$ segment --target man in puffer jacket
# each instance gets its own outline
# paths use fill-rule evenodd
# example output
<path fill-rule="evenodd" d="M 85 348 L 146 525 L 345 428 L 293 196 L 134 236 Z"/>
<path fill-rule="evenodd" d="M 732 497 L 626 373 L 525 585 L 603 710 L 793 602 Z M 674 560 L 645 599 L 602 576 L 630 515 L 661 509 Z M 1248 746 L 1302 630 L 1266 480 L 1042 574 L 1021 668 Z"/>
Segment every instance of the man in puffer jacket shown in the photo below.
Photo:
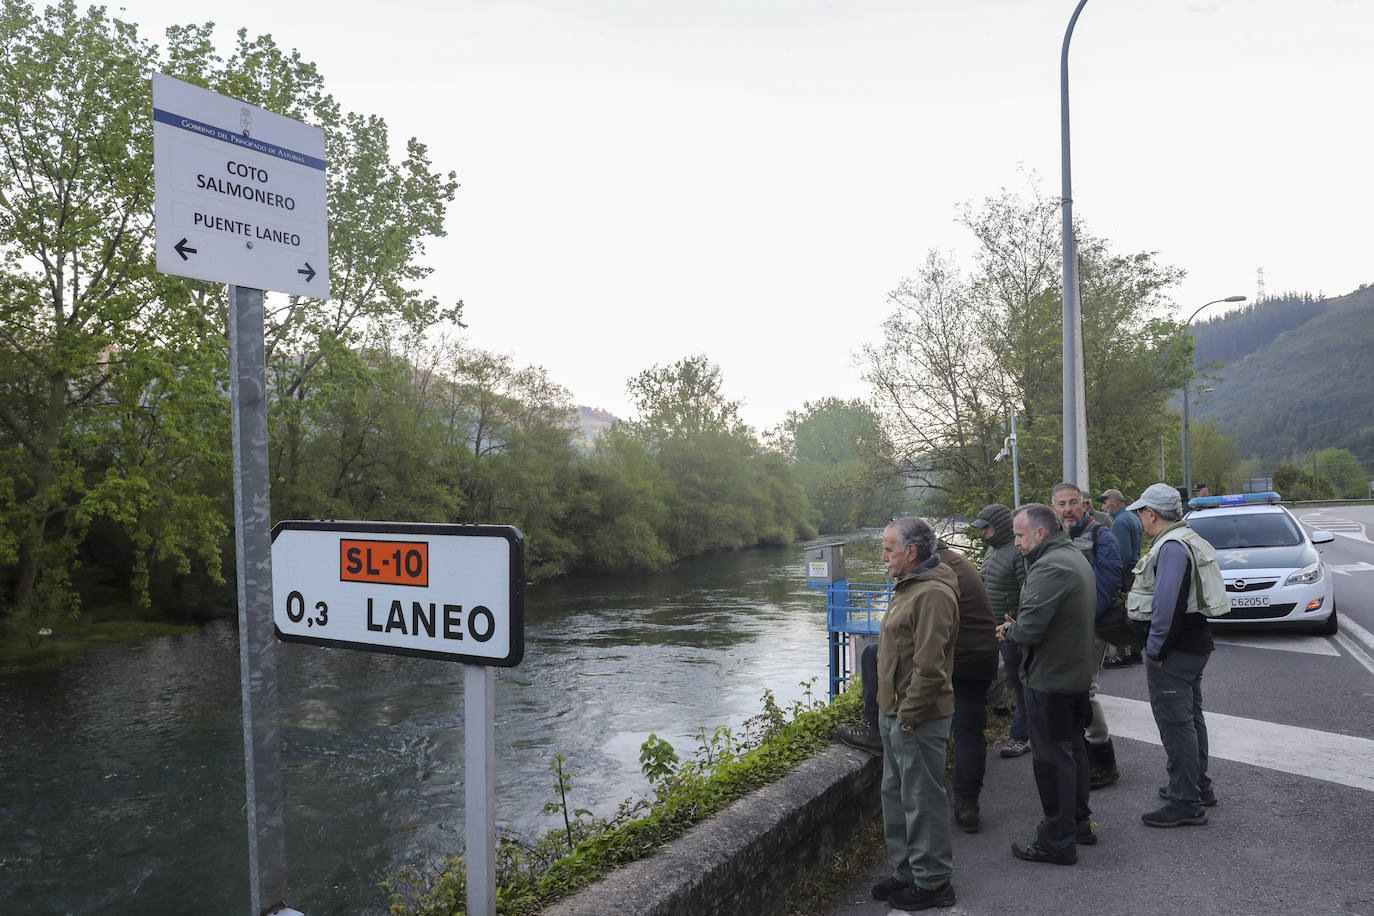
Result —
<path fill-rule="evenodd" d="M 1015 619 L 1018 612 L 1021 589 L 1026 573 L 1024 558 L 1013 543 L 1012 510 L 1002 504 L 992 504 L 983 508 L 972 524 L 982 530 L 989 547 L 982 564 L 982 575 L 994 621 L 1001 621 L 1005 615 Z M 1020 648 L 1016 643 L 1004 642 L 1000 646 L 1008 682 L 1012 688 L 1016 704 L 1010 728 L 1009 741 L 999 750 L 1002 757 L 1015 757 L 1023 755 L 1030 749 L 1026 719 L 1023 689 L 1019 673 L 1021 658 Z"/>

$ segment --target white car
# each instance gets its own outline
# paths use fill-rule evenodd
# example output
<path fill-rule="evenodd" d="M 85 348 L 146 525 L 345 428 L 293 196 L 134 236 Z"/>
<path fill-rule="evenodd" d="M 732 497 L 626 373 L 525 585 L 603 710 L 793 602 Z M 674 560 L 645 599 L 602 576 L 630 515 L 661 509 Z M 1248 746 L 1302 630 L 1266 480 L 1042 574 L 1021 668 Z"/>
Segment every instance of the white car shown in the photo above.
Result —
<path fill-rule="evenodd" d="M 1338 628 L 1332 576 L 1322 561 L 1316 546 L 1335 540 L 1332 532 L 1313 531 L 1310 538 L 1289 511 L 1279 504 L 1279 494 L 1270 493 L 1194 498 L 1186 522 L 1215 547 L 1232 608 L 1228 614 L 1212 619 L 1212 623 L 1309 627 L 1324 635 L 1334 635 Z"/>

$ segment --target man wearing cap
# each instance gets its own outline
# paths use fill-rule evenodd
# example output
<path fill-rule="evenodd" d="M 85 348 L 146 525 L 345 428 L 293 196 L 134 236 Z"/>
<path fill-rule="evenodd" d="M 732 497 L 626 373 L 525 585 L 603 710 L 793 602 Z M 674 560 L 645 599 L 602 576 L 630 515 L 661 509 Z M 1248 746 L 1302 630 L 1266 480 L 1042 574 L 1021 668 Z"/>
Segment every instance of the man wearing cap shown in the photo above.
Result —
<path fill-rule="evenodd" d="M 1142 821 L 1153 828 L 1206 824 L 1205 808 L 1217 804 L 1208 768 L 1208 734 L 1202 708 L 1201 677 L 1213 648 L 1207 617 L 1199 611 L 1197 584 L 1199 575 L 1219 575 L 1212 546 L 1183 522 L 1182 504 L 1176 489 L 1165 484 L 1153 484 L 1127 510 L 1139 512 L 1144 532 L 1152 538 L 1151 551 L 1136 564 L 1134 582 L 1127 600 L 1127 612 L 1137 633 L 1145 639 L 1147 684 L 1150 701 L 1165 752 L 1168 784 L 1158 790 L 1164 806 L 1142 815 Z"/>
<path fill-rule="evenodd" d="M 1119 489 L 1107 489 L 1098 499 L 1110 516 L 1112 534 L 1117 540 L 1122 558 L 1123 572 L 1132 569 L 1142 553 L 1143 533 L 1141 524 L 1135 513 L 1123 510 L 1127 501 Z M 1141 664 L 1143 644 L 1134 644 L 1130 646 L 1116 646 L 1116 652 L 1103 663 L 1104 668 L 1115 668 Z"/>
<path fill-rule="evenodd" d="M 991 504 L 982 509 L 972 526 L 981 530 L 989 546 L 983 560 L 981 571 L 994 621 L 1017 617 L 1021 590 L 1026 574 L 1024 558 L 1013 542 L 1012 511 L 1003 504 Z M 1023 688 L 1019 673 L 1021 656 L 1017 643 L 1002 641 L 1000 647 L 1008 683 L 1012 689 L 1016 704 L 1010 727 L 1008 740 L 999 751 L 1002 757 L 1018 757 L 1030 751 Z"/>

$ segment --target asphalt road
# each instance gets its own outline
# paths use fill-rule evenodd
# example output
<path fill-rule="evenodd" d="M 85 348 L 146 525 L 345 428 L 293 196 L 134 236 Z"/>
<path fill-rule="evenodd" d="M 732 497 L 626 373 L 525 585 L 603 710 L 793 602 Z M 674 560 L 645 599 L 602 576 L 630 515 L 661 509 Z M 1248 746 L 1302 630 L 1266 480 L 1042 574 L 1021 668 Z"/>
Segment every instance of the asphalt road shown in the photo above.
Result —
<path fill-rule="evenodd" d="M 1028 756 L 1009 760 L 990 753 L 982 800 L 983 829 L 974 835 L 956 831 L 954 885 L 959 899 L 951 914 L 1205 914 L 1318 913 L 1374 915 L 1374 579 L 1374 506 L 1295 510 L 1306 527 L 1330 530 L 1338 536 L 1321 554 L 1336 574 L 1335 595 L 1342 628 L 1335 637 L 1214 627 L 1217 646 L 1202 681 L 1212 749 L 1210 770 L 1219 800 L 1206 826 L 1159 829 L 1143 826 L 1138 815 L 1158 807 L 1157 788 L 1165 781 L 1164 756 L 1148 706 L 1143 668 L 1104 670 L 1100 685 L 1123 779 L 1091 794 L 1100 843 L 1082 848 L 1076 866 L 1023 863 L 1010 855 L 1010 843 L 1031 837 L 1040 813 Z M 884 864 L 856 878 L 836 916 L 885 916 L 896 911 L 869 898 L 869 887 L 889 874 Z"/>

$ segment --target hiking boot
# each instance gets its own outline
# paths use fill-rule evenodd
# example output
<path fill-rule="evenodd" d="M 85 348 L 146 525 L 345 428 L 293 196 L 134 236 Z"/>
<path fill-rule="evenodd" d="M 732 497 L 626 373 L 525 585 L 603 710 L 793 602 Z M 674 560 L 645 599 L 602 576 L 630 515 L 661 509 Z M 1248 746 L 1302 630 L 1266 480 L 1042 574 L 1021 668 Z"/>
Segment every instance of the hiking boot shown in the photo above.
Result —
<path fill-rule="evenodd" d="M 980 815 L 977 797 L 962 796 L 956 793 L 953 797 L 952 811 L 954 822 L 965 832 L 970 833 L 979 832 Z"/>
<path fill-rule="evenodd" d="M 1192 814 L 1171 804 L 1167 804 L 1156 811 L 1146 813 L 1141 816 L 1142 822 L 1148 826 L 1165 828 L 1189 825 L 1198 826 L 1207 824 L 1208 816 L 1204 810 L 1196 814 Z"/>
<path fill-rule="evenodd" d="M 1018 757 L 1028 753 L 1031 749 L 1029 739 L 1019 739 L 1011 738 L 1001 748 L 999 752 L 1001 757 L 1008 758 Z"/>
<path fill-rule="evenodd" d="M 887 898 L 888 902 L 894 909 L 911 912 L 938 907 L 949 907 L 954 905 L 956 901 L 955 893 L 950 882 L 947 881 L 939 887 L 932 889 L 924 889 L 914 884 L 908 886 L 892 894 Z"/>
<path fill-rule="evenodd" d="M 1077 862 L 1077 850 L 1064 853 L 1055 853 L 1040 843 L 1039 839 L 1033 839 L 1027 842 L 1013 842 L 1011 849 L 1014 856 L 1025 861 L 1036 862 L 1045 862 L 1063 865 L 1071 865 Z"/>
<path fill-rule="evenodd" d="M 1105 743 L 1098 745 L 1088 743 L 1086 749 L 1090 764 L 1089 781 L 1089 789 L 1098 789 L 1114 783 L 1121 777 L 1117 766 L 1112 742 L 1109 738 Z"/>
<path fill-rule="evenodd" d="M 1098 837 L 1095 831 L 1095 823 L 1091 821 L 1085 821 L 1077 824 L 1075 840 L 1077 845 L 1095 845 L 1098 841 Z"/>
<path fill-rule="evenodd" d="M 837 729 L 836 735 L 840 741 L 849 746 L 879 755 L 883 754 L 883 747 L 881 739 L 877 731 L 866 725 L 855 727 L 841 727 Z"/>
<path fill-rule="evenodd" d="M 1109 657 L 1103 662 L 1102 668 L 1118 668 L 1127 667 L 1142 663 L 1138 652 L 1126 655 L 1116 654 Z"/>
<path fill-rule="evenodd" d="M 1205 807 L 1213 807 L 1217 805 L 1217 799 L 1214 790 L 1210 787 L 1204 790 L 1200 790 L 1200 803 Z M 1158 793 L 1160 798 L 1166 801 L 1170 801 L 1167 791 L 1167 787 L 1160 787 Z"/>
<path fill-rule="evenodd" d="M 904 882 L 894 878 L 890 877 L 872 887 L 872 895 L 874 899 L 887 901 L 893 895 L 911 886 L 908 882 Z"/>

